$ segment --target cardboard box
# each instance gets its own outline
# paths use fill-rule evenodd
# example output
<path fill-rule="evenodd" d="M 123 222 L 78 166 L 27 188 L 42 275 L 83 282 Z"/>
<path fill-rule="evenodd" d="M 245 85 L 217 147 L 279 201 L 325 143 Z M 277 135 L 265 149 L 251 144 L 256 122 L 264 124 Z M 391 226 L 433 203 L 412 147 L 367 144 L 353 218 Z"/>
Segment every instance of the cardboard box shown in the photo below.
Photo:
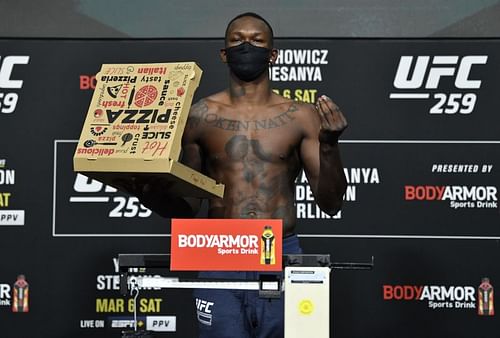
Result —
<path fill-rule="evenodd" d="M 122 183 L 139 177 L 143 179 L 160 177 L 169 182 L 173 192 L 186 197 L 223 197 L 224 187 L 210 178 L 178 162 L 180 157 L 182 136 L 187 120 L 194 93 L 200 82 L 202 71 L 194 61 L 180 63 L 134 64 L 104 64 L 96 77 L 97 83 L 77 147 L 74 156 L 74 171 L 81 173 L 122 190 L 128 185 Z"/>

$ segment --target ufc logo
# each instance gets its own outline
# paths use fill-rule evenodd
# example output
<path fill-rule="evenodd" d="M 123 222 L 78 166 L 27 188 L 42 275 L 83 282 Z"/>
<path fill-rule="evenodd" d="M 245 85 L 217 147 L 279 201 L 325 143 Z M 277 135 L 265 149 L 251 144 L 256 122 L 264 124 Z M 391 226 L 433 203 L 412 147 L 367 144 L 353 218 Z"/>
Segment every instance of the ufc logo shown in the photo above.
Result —
<path fill-rule="evenodd" d="M 197 298 L 196 299 L 196 307 L 198 311 L 210 314 L 212 312 L 211 308 L 214 304 L 214 302 L 211 302 Z"/>
<path fill-rule="evenodd" d="M 471 70 L 474 65 L 486 64 L 488 59 L 488 55 L 471 55 L 460 58 L 459 56 L 433 56 L 430 64 L 431 56 L 417 56 L 414 63 L 414 56 L 402 56 L 400 60 L 394 81 L 394 87 L 400 89 L 415 89 L 420 88 L 425 84 L 425 89 L 434 89 L 438 88 L 441 77 L 455 77 L 454 83 L 456 88 L 461 89 L 479 89 L 481 85 L 481 80 L 477 80 L 469 79 Z M 410 72 L 413 67 L 413 73 Z"/>
<path fill-rule="evenodd" d="M 18 89 L 22 88 L 23 82 L 22 80 L 15 80 L 11 79 L 11 75 L 15 65 L 28 64 L 30 57 L 28 56 L 8 56 L 3 58 L 3 62 L 0 57 L 1 64 L 0 69 L 0 88 L 5 89 Z"/>

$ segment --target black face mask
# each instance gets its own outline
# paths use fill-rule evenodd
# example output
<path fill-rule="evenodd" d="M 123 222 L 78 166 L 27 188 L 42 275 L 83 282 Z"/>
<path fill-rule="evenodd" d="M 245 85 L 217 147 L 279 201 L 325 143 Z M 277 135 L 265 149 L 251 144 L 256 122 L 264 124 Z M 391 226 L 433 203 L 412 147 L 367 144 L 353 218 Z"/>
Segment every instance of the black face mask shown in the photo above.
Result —
<path fill-rule="evenodd" d="M 245 42 L 239 45 L 227 48 L 226 47 L 227 61 L 231 70 L 237 77 L 243 81 L 248 82 L 252 81 L 259 77 L 262 73 L 268 69 L 271 50 L 263 47 L 258 47 L 253 45 L 248 42 Z"/>

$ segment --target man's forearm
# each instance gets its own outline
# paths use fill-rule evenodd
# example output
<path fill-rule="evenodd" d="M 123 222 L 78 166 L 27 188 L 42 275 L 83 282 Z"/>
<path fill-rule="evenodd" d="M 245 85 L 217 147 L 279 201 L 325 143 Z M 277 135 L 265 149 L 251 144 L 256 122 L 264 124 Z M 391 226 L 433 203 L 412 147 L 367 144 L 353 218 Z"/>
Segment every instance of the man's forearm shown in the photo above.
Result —
<path fill-rule="evenodd" d="M 321 142 L 319 147 L 320 157 L 320 170 L 316 188 L 317 196 L 316 201 L 320 208 L 326 213 L 330 215 L 334 215 L 341 209 L 343 197 L 347 187 L 347 182 L 345 177 L 341 160 L 338 142 L 330 143 L 325 143 Z"/>

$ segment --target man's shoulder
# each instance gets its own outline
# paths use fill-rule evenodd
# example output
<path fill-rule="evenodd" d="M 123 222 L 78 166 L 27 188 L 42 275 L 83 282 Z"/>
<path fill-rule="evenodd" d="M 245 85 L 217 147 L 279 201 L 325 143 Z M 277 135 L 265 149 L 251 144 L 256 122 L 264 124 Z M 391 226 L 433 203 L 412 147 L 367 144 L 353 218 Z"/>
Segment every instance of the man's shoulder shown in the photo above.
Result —
<path fill-rule="evenodd" d="M 275 94 L 277 96 L 275 99 L 276 104 L 281 105 L 283 110 L 290 112 L 293 112 L 296 118 L 307 118 L 310 114 L 314 112 L 315 107 L 311 104 L 286 98 Z"/>
<path fill-rule="evenodd" d="M 200 107 L 198 106 L 204 107 L 204 109 L 212 110 L 220 108 L 221 106 L 228 105 L 229 103 L 229 96 L 227 92 L 228 91 L 222 91 L 208 96 L 201 99 L 195 104 L 194 103 L 193 108 Z"/>
<path fill-rule="evenodd" d="M 188 123 L 186 127 L 189 129 L 193 129 L 202 126 L 201 122 L 205 119 L 208 114 L 216 112 L 224 103 L 224 92 L 220 92 L 201 99 L 191 106 L 188 119 Z"/>
<path fill-rule="evenodd" d="M 290 118 L 294 120 L 296 126 L 299 126 L 300 130 L 305 134 L 309 134 L 316 129 L 319 124 L 319 117 L 316 110 L 315 106 L 309 103 L 305 103 L 303 102 L 285 98 L 281 98 L 279 102 L 282 106 L 279 111 L 284 111 L 286 115 Z"/>

